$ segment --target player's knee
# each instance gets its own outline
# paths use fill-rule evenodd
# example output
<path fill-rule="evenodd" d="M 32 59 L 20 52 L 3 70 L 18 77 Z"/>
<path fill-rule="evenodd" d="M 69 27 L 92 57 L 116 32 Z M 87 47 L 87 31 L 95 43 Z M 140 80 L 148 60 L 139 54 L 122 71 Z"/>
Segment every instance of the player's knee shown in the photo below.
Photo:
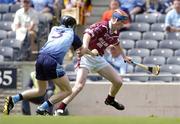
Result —
<path fill-rule="evenodd" d="M 39 89 L 37 89 L 37 92 L 38 96 L 42 96 L 45 95 L 46 91 L 46 88 L 45 90 Z"/>
<path fill-rule="evenodd" d="M 66 91 L 67 92 L 67 96 L 71 95 L 72 93 L 72 89 L 71 88 Z"/>
<path fill-rule="evenodd" d="M 80 84 L 75 85 L 75 88 L 78 92 L 82 90 L 84 86 L 84 84 L 82 83 L 78 83 Z"/>
<path fill-rule="evenodd" d="M 121 87 L 122 85 L 122 79 L 120 77 L 119 79 L 115 81 L 114 85 L 118 86 L 116 87 Z"/>

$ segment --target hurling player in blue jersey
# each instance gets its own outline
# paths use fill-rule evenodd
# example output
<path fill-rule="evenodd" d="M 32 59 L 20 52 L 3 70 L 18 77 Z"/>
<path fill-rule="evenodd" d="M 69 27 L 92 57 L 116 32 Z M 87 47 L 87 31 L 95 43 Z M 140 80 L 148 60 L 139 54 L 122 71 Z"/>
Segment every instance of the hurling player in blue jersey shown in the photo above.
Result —
<path fill-rule="evenodd" d="M 60 92 L 54 95 L 38 107 L 36 113 L 40 115 L 45 115 L 49 114 L 46 110 L 50 107 L 59 102 L 65 98 L 73 92 L 69 83 L 69 80 L 62 66 L 63 60 L 65 55 L 70 48 L 72 46 L 75 50 L 81 47 L 82 43 L 79 37 L 75 34 L 74 30 L 75 24 L 76 26 L 76 21 L 73 17 L 69 16 L 63 16 L 61 19 L 61 24 L 62 25 L 53 27 L 48 37 L 48 40 L 45 44 L 40 50 L 39 54 L 37 58 L 35 68 L 36 66 L 36 77 L 38 85 L 38 88 L 30 89 L 16 95 L 6 97 L 6 99 L 3 113 L 7 115 L 8 115 L 13 108 L 16 103 L 22 100 L 27 100 L 31 98 L 42 96 L 45 94 L 47 86 L 47 80 L 51 80 L 60 88 Z"/>

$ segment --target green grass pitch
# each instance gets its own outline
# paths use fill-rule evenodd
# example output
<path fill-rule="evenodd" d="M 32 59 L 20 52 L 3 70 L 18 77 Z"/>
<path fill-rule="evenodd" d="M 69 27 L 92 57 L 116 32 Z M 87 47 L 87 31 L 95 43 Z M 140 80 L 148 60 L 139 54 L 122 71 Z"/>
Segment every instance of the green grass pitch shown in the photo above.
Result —
<path fill-rule="evenodd" d="M 180 118 L 174 118 L 148 117 L 130 117 L 112 116 L 55 116 L 57 117 L 49 116 L 1 116 L 0 119 L 0 124 L 180 124 Z"/>

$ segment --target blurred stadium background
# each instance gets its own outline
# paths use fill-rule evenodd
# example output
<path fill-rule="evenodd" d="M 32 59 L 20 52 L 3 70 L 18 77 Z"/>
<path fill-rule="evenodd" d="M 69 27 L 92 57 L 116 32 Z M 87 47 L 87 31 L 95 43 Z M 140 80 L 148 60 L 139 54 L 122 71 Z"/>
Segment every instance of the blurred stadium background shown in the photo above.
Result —
<path fill-rule="evenodd" d="M 149 65 L 153 64 L 157 64 L 161 65 L 161 72 L 159 76 L 155 77 L 145 72 L 140 68 L 130 65 L 128 67 L 128 73 L 123 75 L 131 80 L 125 82 L 116 99 L 122 102 L 127 108 L 123 111 L 118 111 L 111 107 L 105 105 L 104 100 L 107 94 L 109 83 L 104 79 L 93 81 L 88 79 L 87 84 L 84 89 L 76 99 L 70 103 L 68 108 L 71 115 L 94 115 L 138 116 L 180 117 L 180 113 L 180 76 L 180 33 L 168 33 L 164 32 L 164 23 L 165 15 L 163 14 L 158 15 L 148 14 L 140 14 L 132 17 L 133 22 L 129 30 L 121 33 L 120 38 L 125 49 L 125 53 L 133 57 L 138 62 Z M 12 95 L 25 89 L 25 87 L 29 79 L 30 72 L 34 70 L 34 61 L 35 55 L 27 61 L 18 61 L 17 59 L 23 47 L 18 45 L 13 42 L 15 44 L 3 44 L 4 40 L 13 40 L 16 34 L 12 31 L 10 26 L 13 20 L 14 12 L 21 6 L 17 5 L 12 5 L 0 4 L 0 74 L 1 78 L 0 87 L 0 113 L 1 115 L 4 102 L 4 97 L 8 95 Z M 99 20 L 102 14 L 107 8 L 110 0 L 92 0 L 93 10 L 91 16 L 87 18 L 87 22 L 86 25 L 79 25 L 76 30 L 81 37 L 84 29 L 89 25 Z M 47 37 L 49 25 L 42 19 L 39 26 L 40 31 L 38 39 L 40 48 Z M 74 70 L 71 62 L 66 58 L 64 65 L 71 79 L 75 76 Z M 19 103 L 12 113 L 13 114 L 21 115 L 21 103 Z M 10 80 L 12 84 L 6 84 Z M 72 81 L 73 86 L 74 81 Z"/>

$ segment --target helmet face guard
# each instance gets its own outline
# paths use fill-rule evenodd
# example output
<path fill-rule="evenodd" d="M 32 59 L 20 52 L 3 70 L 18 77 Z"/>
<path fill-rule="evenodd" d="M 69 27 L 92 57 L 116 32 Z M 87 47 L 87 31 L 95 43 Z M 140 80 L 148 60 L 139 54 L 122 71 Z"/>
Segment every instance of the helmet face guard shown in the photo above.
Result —
<path fill-rule="evenodd" d="M 76 22 L 75 18 L 74 18 L 70 16 L 63 16 L 61 19 L 61 25 L 63 25 L 67 28 L 74 28 L 76 24 Z"/>

